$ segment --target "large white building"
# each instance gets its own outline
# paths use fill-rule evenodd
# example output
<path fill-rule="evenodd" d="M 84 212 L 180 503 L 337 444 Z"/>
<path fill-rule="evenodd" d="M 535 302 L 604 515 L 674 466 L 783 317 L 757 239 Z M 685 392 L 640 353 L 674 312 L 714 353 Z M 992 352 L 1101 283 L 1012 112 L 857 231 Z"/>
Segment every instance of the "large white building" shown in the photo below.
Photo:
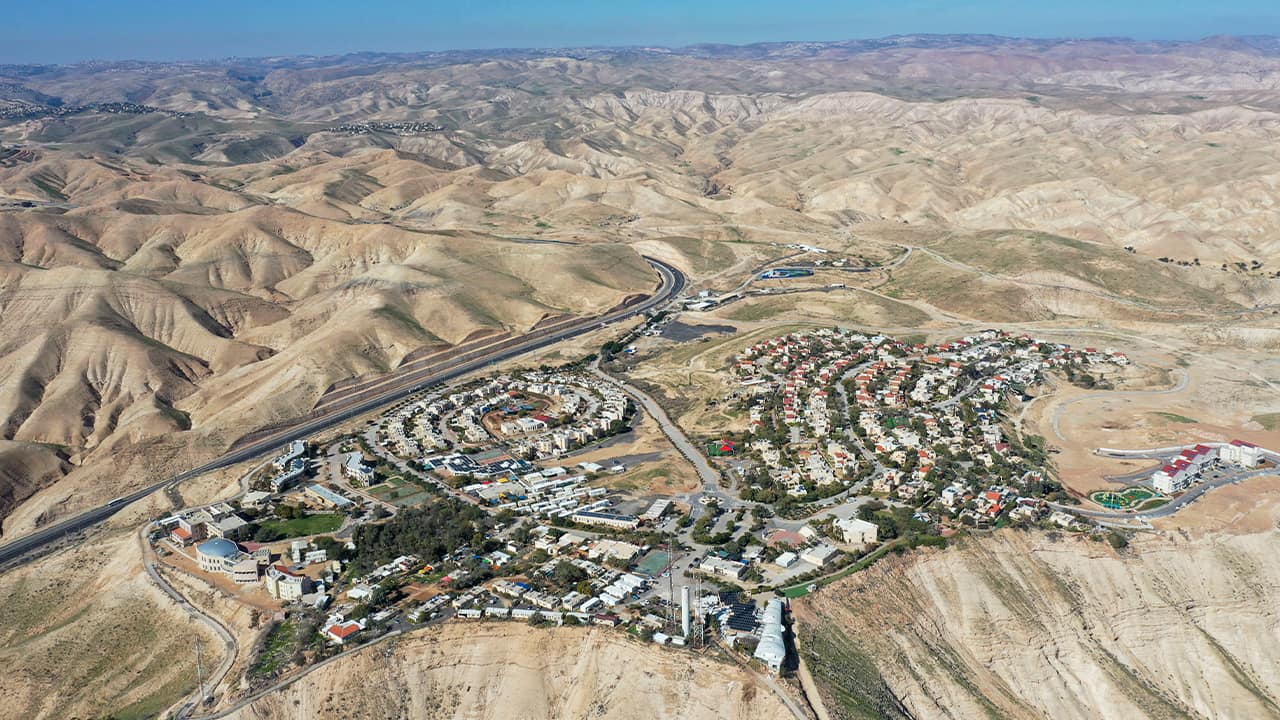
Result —
<path fill-rule="evenodd" d="M 878 535 L 878 526 L 873 523 L 856 518 L 849 518 L 845 519 L 836 519 L 835 528 L 840 532 L 845 543 L 850 544 L 868 545 L 876 542 Z"/>
<path fill-rule="evenodd" d="M 698 567 L 700 571 L 710 574 L 728 578 L 735 580 L 740 580 L 745 572 L 747 566 L 740 562 L 718 558 L 713 556 L 708 556 L 702 560 Z"/>
<path fill-rule="evenodd" d="M 353 453 L 347 457 L 342 467 L 343 473 L 352 480 L 368 484 L 373 480 L 373 469 L 365 463 L 361 453 Z"/>
<path fill-rule="evenodd" d="M 633 515 L 629 515 L 587 510 L 582 510 L 572 514 L 571 519 L 575 522 L 585 524 L 602 525 L 621 529 L 634 530 L 639 524 L 639 518 Z"/>
<path fill-rule="evenodd" d="M 760 660 L 773 672 L 777 672 L 781 669 L 786 657 L 785 641 L 783 636 L 784 630 L 782 614 L 783 610 L 782 601 L 778 599 L 772 599 L 766 604 L 760 635 L 760 640 L 753 656 Z"/>
<path fill-rule="evenodd" d="M 271 596 L 286 602 L 298 601 L 305 594 L 311 592 L 313 585 L 311 579 L 303 575 L 293 573 L 283 566 L 273 566 L 268 569 L 264 579 L 265 586 Z"/>
<path fill-rule="evenodd" d="M 1191 467 L 1184 462 L 1179 461 L 1172 464 L 1163 466 L 1152 475 L 1152 482 L 1155 489 L 1163 494 L 1171 494 L 1188 488 L 1198 473 L 1194 473 Z"/>
<path fill-rule="evenodd" d="M 258 582 L 258 570 L 257 561 L 250 555 L 244 552 L 232 541 L 222 538 L 214 538 L 196 545 L 196 553 L 199 566 L 203 571 L 221 573 L 231 576 L 234 581 L 243 584 Z"/>
<path fill-rule="evenodd" d="M 291 464 L 295 460 L 303 457 L 306 452 L 306 444 L 300 440 L 294 440 L 286 449 L 283 453 L 275 458 L 273 462 L 276 469 L 280 470 Z"/>
<path fill-rule="evenodd" d="M 1219 456 L 1223 461 L 1237 464 L 1249 468 L 1255 467 L 1263 461 L 1263 450 L 1258 446 L 1243 440 L 1234 440 L 1220 448 Z"/>
<path fill-rule="evenodd" d="M 800 555 L 800 559 L 821 568 L 837 556 L 839 552 L 835 547 L 823 543 L 806 550 Z"/>

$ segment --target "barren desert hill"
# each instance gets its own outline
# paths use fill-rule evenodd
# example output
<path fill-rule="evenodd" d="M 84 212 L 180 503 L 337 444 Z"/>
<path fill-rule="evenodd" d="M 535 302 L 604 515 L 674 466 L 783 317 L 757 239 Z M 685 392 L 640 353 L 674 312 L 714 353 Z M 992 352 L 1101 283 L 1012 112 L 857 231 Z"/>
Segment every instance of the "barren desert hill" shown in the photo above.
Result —
<path fill-rule="evenodd" d="M 148 164 L 157 144 L 136 133 L 134 116 L 114 136 L 83 116 L 29 119 L 15 124 L 5 136 L 36 146 L 10 158 L 0 185 L 11 197 L 83 206 L 134 201 L 126 210 L 228 208 L 248 202 L 284 204 L 325 218 L 366 221 L 389 219 L 438 227 L 494 226 L 510 232 L 546 221 L 555 232 L 582 231 L 610 215 L 639 215 L 634 224 L 647 229 L 676 222 L 847 225 L 871 219 L 980 228 L 1030 228 L 1130 247 L 1157 258 L 1266 262 L 1277 250 L 1266 229 L 1276 222 L 1265 200 L 1274 187 L 1277 115 L 1253 103 L 1218 101 L 1176 112 L 1098 111 L 1068 97 L 1055 104 L 1042 97 L 968 96 L 937 102 L 910 101 L 860 90 L 809 94 L 708 92 L 602 85 L 581 87 L 569 96 L 491 87 L 487 98 L 465 99 L 457 109 L 430 102 L 414 113 L 440 130 L 376 132 L 381 112 L 373 110 L 344 132 L 312 124 L 254 120 L 244 130 L 223 119 L 184 142 L 190 167 L 181 171 L 112 167 L 102 158 L 69 160 L 49 154 L 54 143 L 101 156 L 124 151 Z M 261 146 L 234 159 L 213 148 Z M 373 77 L 396 76 L 404 71 L 388 67 Z M 121 188 L 142 179 L 146 190 Z"/>
<path fill-rule="evenodd" d="M 72 482 L 44 493 L 5 524 L 7 533 L 22 530 L 223 449 L 240 434 L 304 414 L 334 382 L 392 369 L 413 353 L 489 332 L 523 333 L 550 316 L 594 314 L 655 285 L 639 250 L 679 264 L 695 281 L 749 268 L 796 242 L 885 258 L 918 246 L 884 289 L 984 320 L 1091 317 L 1161 323 L 1260 320 L 1280 298 L 1273 274 L 1280 259 L 1273 194 L 1280 174 L 1275 45 L 1256 38 L 1183 43 L 1025 41 L 1004 38 L 915 36 L 863 42 L 691 48 L 380 55 L 176 64 L 125 63 L 0 68 L 0 309 L 0 437 L 65 460 Z M 42 473 L 3 492 L 6 513 L 50 476 Z"/>
<path fill-rule="evenodd" d="M 477 235 L 429 235 L 380 225 L 352 226 L 265 207 L 219 216 L 141 216 L 100 214 L 19 217 L 6 239 L 5 285 L 0 291 L 0 378 L 5 387 L 3 407 L 6 439 L 65 447 L 78 467 L 92 466 L 95 456 L 117 458 L 147 439 L 186 431 L 227 445 L 248 429 L 306 414 L 328 386 L 347 377 L 389 370 L 422 346 L 460 342 L 480 330 L 525 332 L 549 316 L 598 313 L 637 293 L 650 292 L 657 282 L 635 252 L 620 246 L 537 245 L 514 253 L 511 244 Z M 553 263 L 561 273 L 539 273 L 541 263 Z"/>
<path fill-rule="evenodd" d="M 185 612 L 143 574 L 137 533 L 126 527 L 109 532 L 95 532 L 90 541 L 0 575 L 0 659 L 6 669 L 5 681 L 0 684 L 0 717 L 8 719 L 47 718 L 157 717 L 196 683 L 195 643 L 201 641 L 206 674 L 224 658 L 223 642 L 203 624 Z"/>
<path fill-rule="evenodd" d="M 865 273 L 824 276 L 843 287 L 751 298 L 714 311 L 764 334 L 787 322 L 850 324 L 940 335 L 993 325 L 1019 332 L 1097 332 L 1085 342 L 1153 342 L 1219 382 L 1195 397 L 1231 409 L 1227 419 L 1254 416 L 1273 386 L 1279 303 L 1280 44 L 1269 38 L 1213 38 L 1193 43 L 910 36 L 838 43 L 357 55 L 186 63 L 0 67 L 0 522 L 16 535 L 214 458 L 245 434 L 306 414 L 333 385 L 382 374 L 416 356 L 483 336 L 524 333 L 553 317 L 593 315 L 656 286 L 642 253 L 680 266 L 695 288 L 738 288 L 754 269 L 810 246 L 877 263 Z M 1170 531 L 1138 538 L 1128 550 L 1042 534 L 976 533 L 944 551 L 890 558 L 797 604 L 802 646 L 837 718 L 907 711 L 913 717 L 1278 717 L 1275 518 L 1229 535 Z M 344 657 L 239 710 L 238 717 L 780 717 L 775 695 L 740 669 L 603 630 L 457 622 Z M 191 689 L 190 624 L 141 574 L 128 524 L 170 502 L 160 493 L 87 541 L 0 577 L 0 656 L 17 680 L 0 688 L 5 707 L 21 718 L 157 713 Z M 1248 357 L 1250 375 L 1222 369 Z"/>
<path fill-rule="evenodd" d="M 802 645 L 834 717 L 998 718 L 1137 718 L 1280 717 L 1280 677 L 1272 660 L 1280 634 L 1274 610 L 1280 578 L 1274 555 L 1275 530 L 1266 523 L 1250 530 L 1194 536 L 1172 532 L 1140 538 L 1118 553 L 1105 543 L 1048 534 L 1005 531 L 963 541 L 946 550 L 882 562 L 797 604 Z"/>
<path fill-rule="evenodd" d="M 239 720 L 397 718 L 408 720 L 518 718 L 522 720 L 594 718 L 772 719 L 792 716 L 773 692 L 752 675 L 726 661 L 642 643 L 617 632 L 595 628 L 535 628 L 515 623 L 451 623 L 342 658 L 256 701 L 230 716 Z"/>
<path fill-rule="evenodd" d="M 985 91 L 1070 86 L 1082 93 L 1130 92 L 1167 87 L 1176 92 L 1192 88 L 1220 93 L 1275 89 L 1276 40 L 1269 37 L 1214 37 L 1195 42 L 1162 42 L 1119 39 L 1027 39 L 982 35 L 910 35 L 838 42 L 777 42 L 743 46 L 703 45 L 680 48 L 583 48 L 393 53 L 357 53 L 340 56 L 284 57 L 162 64 L 139 62 L 93 63 L 71 66 L 0 66 L 5 98 L 36 105 L 55 99 L 66 105 L 128 101 L 179 111 L 199 111 L 233 116 L 251 116 L 268 110 L 278 114 L 304 114 L 329 106 L 317 116 L 330 120 L 353 96 L 362 98 L 360 109 L 421 105 L 461 96 L 498 81 L 516 90 L 533 86 L 555 96 L 592 83 L 659 85 L 709 91 L 731 88 L 751 93 L 889 89 L 907 95 L 953 97 L 974 86 Z M 369 72 L 372 67 L 417 73 L 405 81 Z"/>

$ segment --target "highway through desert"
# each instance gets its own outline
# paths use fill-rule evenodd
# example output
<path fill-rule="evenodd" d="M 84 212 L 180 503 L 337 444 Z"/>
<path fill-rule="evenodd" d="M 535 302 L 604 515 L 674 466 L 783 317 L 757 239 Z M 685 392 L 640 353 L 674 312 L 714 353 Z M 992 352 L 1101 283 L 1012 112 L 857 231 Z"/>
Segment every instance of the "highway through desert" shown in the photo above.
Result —
<path fill-rule="evenodd" d="M 163 489 L 225 467 L 262 455 L 288 443 L 308 436 L 401 399 L 432 385 L 449 381 L 492 364 L 503 362 L 609 325 L 621 322 L 664 305 L 683 291 L 687 280 L 680 270 L 655 258 L 644 256 L 645 261 L 659 274 L 660 284 L 653 294 L 637 303 L 542 334 L 533 334 L 498 344 L 490 350 L 467 353 L 446 368 L 426 376 L 416 372 L 397 380 L 394 373 L 386 381 L 331 406 L 318 415 L 258 438 L 207 463 L 110 501 L 104 504 L 0 546 L 0 567 L 23 561 L 33 552 L 102 522 L 128 505 Z"/>

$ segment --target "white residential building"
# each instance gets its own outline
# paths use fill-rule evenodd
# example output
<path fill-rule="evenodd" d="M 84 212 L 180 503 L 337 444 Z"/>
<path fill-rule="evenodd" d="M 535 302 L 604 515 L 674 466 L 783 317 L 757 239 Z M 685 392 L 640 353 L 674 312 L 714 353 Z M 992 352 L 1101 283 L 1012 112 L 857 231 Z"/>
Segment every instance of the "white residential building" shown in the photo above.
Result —
<path fill-rule="evenodd" d="M 848 544 L 868 545 L 876 542 L 878 535 L 878 526 L 873 523 L 856 518 L 848 518 L 846 519 L 837 519 L 834 524 L 836 529 L 841 533 L 844 542 Z"/>

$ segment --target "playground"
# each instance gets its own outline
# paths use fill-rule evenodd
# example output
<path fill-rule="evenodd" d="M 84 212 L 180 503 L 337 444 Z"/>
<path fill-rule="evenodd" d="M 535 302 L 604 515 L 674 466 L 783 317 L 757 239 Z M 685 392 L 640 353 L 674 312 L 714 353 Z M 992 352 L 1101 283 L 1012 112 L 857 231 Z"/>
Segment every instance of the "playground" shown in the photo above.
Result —
<path fill-rule="evenodd" d="M 720 457 L 733 456 L 736 452 L 737 444 L 727 440 L 712 441 L 706 445 L 707 454 L 713 457 Z"/>
<path fill-rule="evenodd" d="M 1133 487 L 1118 491 L 1096 491 L 1090 495 L 1090 499 L 1095 503 L 1105 508 L 1115 510 L 1127 510 L 1135 508 L 1159 496 L 1156 492 L 1142 487 Z"/>

